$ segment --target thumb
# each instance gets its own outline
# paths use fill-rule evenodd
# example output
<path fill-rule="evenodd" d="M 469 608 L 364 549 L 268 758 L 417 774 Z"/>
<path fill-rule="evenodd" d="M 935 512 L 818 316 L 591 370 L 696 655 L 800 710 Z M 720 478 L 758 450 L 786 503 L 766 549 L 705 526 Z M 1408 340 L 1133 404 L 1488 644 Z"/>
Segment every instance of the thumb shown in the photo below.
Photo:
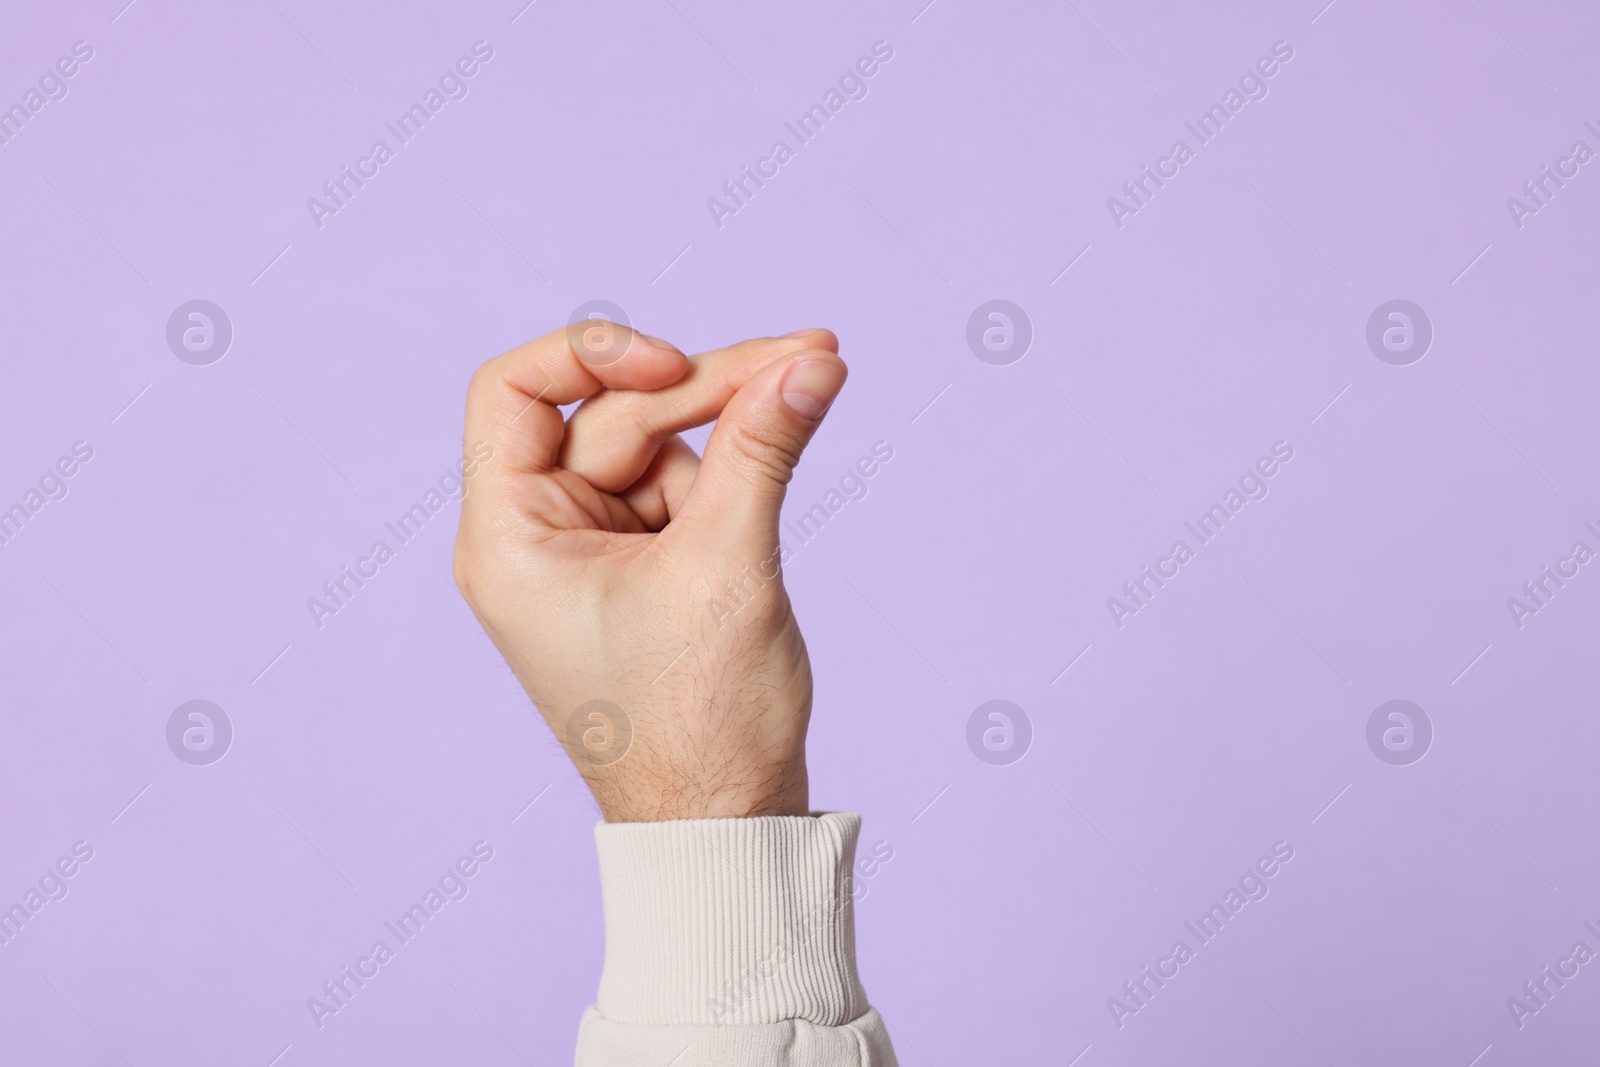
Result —
<path fill-rule="evenodd" d="M 711 541 L 738 554 L 765 553 L 776 545 L 779 515 L 787 484 L 801 455 L 844 383 L 848 368 L 835 352 L 822 349 L 801 350 L 766 367 L 739 388 L 720 413 L 703 454 L 699 469 L 678 516 L 698 542 Z"/>

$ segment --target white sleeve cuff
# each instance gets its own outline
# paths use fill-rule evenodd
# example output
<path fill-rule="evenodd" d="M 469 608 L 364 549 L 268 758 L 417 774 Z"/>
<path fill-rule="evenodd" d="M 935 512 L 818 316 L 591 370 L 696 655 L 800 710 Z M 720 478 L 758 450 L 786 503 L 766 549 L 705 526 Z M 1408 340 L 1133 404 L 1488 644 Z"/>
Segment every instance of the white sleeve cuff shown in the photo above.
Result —
<path fill-rule="evenodd" d="M 596 830 L 607 935 L 604 969 L 596 1005 L 587 1010 L 579 1029 L 577 1067 L 616 1067 L 671 1063 L 673 1067 L 897 1067 L 883 1018 L 868 1004 L 857 975 L 850 876 L 861 819 L 854 813 L 813 816 L 602 824 Z"/>
<path fill-rule="evenodd" d="M 607 937 L 604 968 L 595 1010 L 604 1020 L 640 1026 L 729 1026 L 803 1022 L 825 1027 L 842 1027 L 865 1015 L 869 1007 L 856 970 L 850 875 L 860 823 L 859 815 L 830 813 L 814 817 L 768 817 L 601 824 L 596 830 Z"/>

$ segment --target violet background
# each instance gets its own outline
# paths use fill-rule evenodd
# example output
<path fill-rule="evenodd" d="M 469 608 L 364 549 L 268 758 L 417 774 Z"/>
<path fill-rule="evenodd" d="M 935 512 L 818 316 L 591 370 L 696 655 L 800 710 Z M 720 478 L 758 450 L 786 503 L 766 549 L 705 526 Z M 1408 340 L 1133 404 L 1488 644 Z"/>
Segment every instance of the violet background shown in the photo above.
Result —
<path fill-rule="evenodd" d="M 1593 653 L 1600 583 L 1588 567 L 1519 631 L 1505 601 L 1599 520 L 1594 319 L 1600 180 L 1589 165 L 1519 230 L 1505 202 L 1600 120 L 1592 8 L 1571 2 L 980 4 L 487 3 L 408 5 L 112 0 L 0 13 L 0 98 L 9 105 L 80 38 L 95 56 L 0 154 L 4 359 L 0 379 L 0 502 L 9 507 L 78 439 L 95 449 L 69 488 L 1 549 L 0 898 L 12 902 L 80 838 L 95 858 L 0 953 L 0 1061 L 22 1064 L 564 1063 L 598 978 L 602 938 L 588 794 L 448 581 L 453 504 L 319 631 L 305 604 L 459 457 L 463 389 L 473 367 L 603 297 L 689 351 L 816 324 L 836 329 L 853 376 L 791 486 L 790 516 L 809 508 L 879 439 L 896 455 L 786 570 L 819 681 L 810 752 L 816 807 L 864 813 L 863 841 L 893 846 L 857 911 L 862 972 L 905 1064 L 1553 1064 L 1600 1049 L 1600 978 L 1588 967 L 1519 1032 L 1505 1002 L 1600 920 Z M 1119 1031 L 1105 1003 L 1280 838 L 1296 851 L 1270 888 Z M 455 902 L 319 1032 L 305 1004 L 479 838 L 496 852 Z M 304 204 L 480 38 L 496 53 L 469 87 L 319 231 Z M 1121 631 L 1104 604 L 1279 439 L 1295 459 Z M 1105 202 L 1281 39 L 1296 53 L 1255 101 L 1120 230 Z M 705 204 L 880 39 L 895 55 L 816 140 L 719 230 Z M 1365 346 L 1367 315 L 1396 296 L 1426 308 L 1437 336 L 1420 363 L 1390 367 Z M 166 348 L 166 317 L 196 296 L 222 305 L 236 334 L 220 363 L 190 367 Z M 1437 735 L 1420 763 L 1390 767 L 1366 747 L 1371 710 L 1402 696 L 1425 708 Z M 193 768 L 167 750 L 167 716 L 194 697 L 218 702 L 236 730 L 224 760 Z M 968 714 L 995 697 L 1025 708 L 1036 736 L 1020 763 L 989 767 L 966 748 Z M 1019 363 L 991 367 L 966 347 L 967 315 L 997 296 L 1026 309 L 1036 337 Z"/>

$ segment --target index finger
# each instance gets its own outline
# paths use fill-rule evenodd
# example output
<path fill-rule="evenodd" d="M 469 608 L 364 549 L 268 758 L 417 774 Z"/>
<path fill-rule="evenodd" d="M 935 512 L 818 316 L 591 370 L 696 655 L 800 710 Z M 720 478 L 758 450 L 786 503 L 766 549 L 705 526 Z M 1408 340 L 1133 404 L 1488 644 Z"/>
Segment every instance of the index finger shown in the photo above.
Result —
<path fill-rule="evenodd" d="M 584 320 L 522 345 L 485 362 L 475 372 L 468 389 L 465 425 L 467 442 L 487 442 L 511 470 L 540 474 L 554 468 L 565 431 L 560 406 L 587 398 L 603 388 L 655 390 L 678 381 L 689 370 L 688 358 L 671 344 L 604 320 Z"/>

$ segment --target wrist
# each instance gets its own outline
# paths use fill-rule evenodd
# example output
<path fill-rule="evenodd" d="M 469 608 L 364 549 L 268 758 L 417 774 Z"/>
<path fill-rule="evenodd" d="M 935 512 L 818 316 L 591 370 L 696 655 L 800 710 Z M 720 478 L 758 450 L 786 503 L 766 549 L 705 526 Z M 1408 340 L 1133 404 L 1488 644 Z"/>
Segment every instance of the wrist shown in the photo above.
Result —
<path fill-rule="evenodd" d="M 787 767 L 755 770 L 735 779 L 726 775 L 721 781 L 696 780 L 686 775 L 635 774 L 632 778 L 611 777 L 601 782 L 590 776 L 588 783 L 605 820 L 610 823 L 638 823 L 704 819 L 739 819 L 772 816 L 806 816 L 810 814 L 808 779 L 803 762 Z"/>

